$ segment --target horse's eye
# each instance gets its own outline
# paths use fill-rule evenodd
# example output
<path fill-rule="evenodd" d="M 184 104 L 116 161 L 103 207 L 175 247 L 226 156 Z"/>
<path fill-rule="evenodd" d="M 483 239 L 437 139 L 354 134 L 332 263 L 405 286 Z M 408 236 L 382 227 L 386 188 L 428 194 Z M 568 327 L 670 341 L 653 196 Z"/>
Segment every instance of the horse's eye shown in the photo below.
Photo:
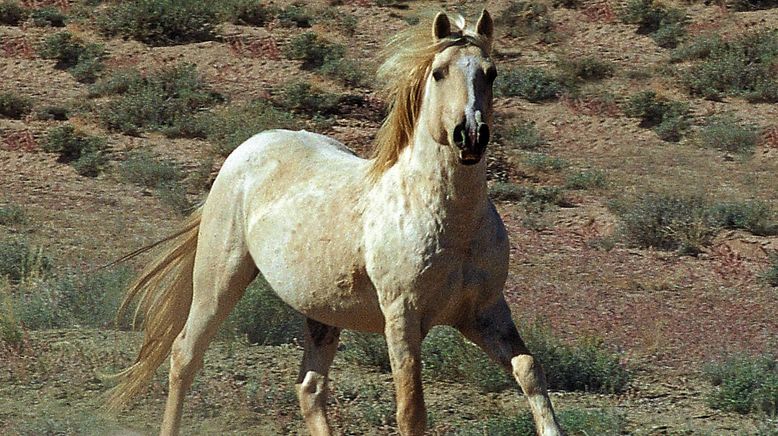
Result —
<path fill-rule="evenodd" d="M 491 83 L 492 82 L 496 79 L 497 75 L 497 71 L 495 67 L 490 67 L 486 72 L 486 76 L 487 80 Z"/>
<path fill-rule="evenodd" d="M 437 69 L 433 70 L 432 75 L 435 81 L 439 81 L 443 79 L 445 76 L 445 72 L 443 68 L 435 68 Z"/>

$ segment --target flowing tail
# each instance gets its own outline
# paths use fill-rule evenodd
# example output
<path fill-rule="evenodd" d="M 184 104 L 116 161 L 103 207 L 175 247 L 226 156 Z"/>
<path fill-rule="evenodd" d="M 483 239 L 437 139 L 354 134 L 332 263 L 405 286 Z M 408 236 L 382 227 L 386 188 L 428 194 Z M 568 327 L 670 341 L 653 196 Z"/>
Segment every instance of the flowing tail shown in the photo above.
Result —
<path fill-rule="evenodd" d="M 184 226 L 178 231 L 162 240 L 135 251 L 117 260 L 114 264 L 133 258 L 164 243 L 169 243 L 169 248 L 148 265 L 129 288 L 117 314 L 118 320 L 135 300 L 139 300 L 133 319 L 133 328 L 142 314 L 142 328 L 144 332 L 144 341 L 135 363 L 113 377 L 119 380 L 118 384 L 108 392 L 107 405 L 109 409 L 118 409 L 125 405 L 148 385 L 157 369 L 169 355 L 174 341 L 185 325 L 192 301 L 193 287 L 193 271 L 202 209 L 197 209 L 188 219 Z"/>

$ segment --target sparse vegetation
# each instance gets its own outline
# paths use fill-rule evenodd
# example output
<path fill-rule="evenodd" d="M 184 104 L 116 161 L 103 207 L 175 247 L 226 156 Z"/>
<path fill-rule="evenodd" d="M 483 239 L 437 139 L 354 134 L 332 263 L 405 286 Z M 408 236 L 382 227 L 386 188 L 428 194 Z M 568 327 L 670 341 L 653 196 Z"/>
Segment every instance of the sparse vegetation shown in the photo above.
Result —
<path fill-rule="evenodd" d="M 490 198 L 496 201 L 504 201 L 564 205 L 567 203 L 564 197 L 564 192 L 561 188 L 545 186 L 536 187 L 529 185 L 520 185 L 508 182 L 495 182 L 489 189 Z"/>
<path fill-rule="evenodd" d="M 565 186 L 567 189 L 582 190 L 604 188 L 607 184 L 606 174 L 600 170 L 582 170 L 567 176 Z"/>
<path fill-rule="evenodd" d="M 732 116 L 722 116 L 709 119 L 707 123 L 699 132 L 699 138 L 702 146 L 713 148 L 726 152 L 734 153 L 742 155 L 750 155 L 754 150 L 759 140 L 760 132 L 755 126 L 744 123 Z"/>
<path fill-rule="evenodd" d="M 763 31 L 754 33 L 749 33 L 730 41 L 725 41 L 719 38 L 709 38 L 705 34 L 678 53 L 678 59 L 701 59 L 683 73 L 682 79 L 691 94 L 713 100 L 719 100 L 726 95 L 742 96 L 752 102 L 778 102 L 778 82 L 773 71 L 778 62 L 778 31 Z M 707 38 L 711 41 L 703 42 Z"/>
<path fill-rule="evenodd" d="M 48 133 L 46 142 L 41 146 L 46 152 L 59 154 L 58 161 L 62 163 L 70 163 L 81 176 L 96 177 L 102 170 L 107 160 L 104 154 L 105 142 L 104 138 L 86 135 L 76 131 L 72 125 L 65 125 L 51 129 Z"/>
<path fill-rule="evenodd" d="M 23 208 L 17 204 L 11 203 L 0 205 L 0 225 L 5 226 L 11 226 L 20 224 L 24 224 L 27 220 L 26 214 Z"/>
<path fill-rule="evenodd" d="M 154 189 L 158 197 L 166 204 L 179 213 L 187 213 L 191 208 L 191 203 L 186 196 L 186 190 L 181 183 L 184 178 L 184 174 L 176 163 L 165 160 L 160 160 L 144 152 L 136 152 L 119 165 L 119 170 L 124 180 L 142 187 Z"/>
<path fill-rule="evenodd" d="M 231 21 L 236 24 L 256 26 L 262 26 L 274 18 L 274 11 L 269 7 L 262 3 L 252 0 L 233 0 L 231 6 L 232 10 L 230 11 Z"/>
<path fill-rule="evenodd" d="M 537 128 L 534 122 L 528 121 L 519 121 L 508 126 L 507 131 L 503 134 L 501 136 L 502 141 L 504 141 L 506 146 L 513 146 L 525 150 L 535 150 L 543 146 L 546 142 L 542 137 Z"/>
<path fill-rule="evenodd" d="M 687 19 L 685 11 L 674 8 L 669 8 L 652 0 L 629 0 L 622 11 L 622 19 L 625 23 L 638 25 L 637 33 L 650 35 L 660 47 L 667 48 L 673 48 L 677 46 L 680 41 L 685 35 L 685 27 Z"/>
<path fill-rule="evenodd" d="M 543 153 L 527 153 L 524 157 L 524 163 L 530 168 L 535 171 L 548 172 L 556 172 L 565 168 L 568 164 L 562 158 L 547 155 Z"/>
<path fill-rule="evenodd" d="M 536 1 L 518 0 L 511 0 L 508 4 L 507 8 L 496 18 L 497 27 L 506 31 L 509 36 L 515 37 L 536 36 L 539 41 L 549 43 L 555 41 L 557 37 L 554 31 L 554 26 L 549 13 L 548 7 L 544 4 Z"/>
<path fill-rule="evenodd" d="M 688 110 L 688 104 L 667 99 L 659 96 L 653 91 L 644 91 L 630 97 L 623 108 L 626 116 L 641 119 L 640 127 L 653 129 L 663 141 L 678 142 L 682 136 L 689 129 Z"/>
<path fill-rule="evenodd" d="M 708 398 L 709 403 L 712 408 L 737 412 L 743 414 L 754 412 L 760 412 L 770 416 L 778 416 L 778 361 L 774 355 L 764 354 L 756 356 L 739 355 L 731 357 L 720 363 L 709 364 L 704 371 L 708 379 L 715 387 Z"/>
<path fill-rule="evenodd" d="M 104 68 L 102 61 L 104 54 L 104 49 L 102 45 L 93 43 L 85 43 L 68 31 L 53 34 L 45 40 L 40 50 L 40 56 L 57 61 L 56 68 L 63 69 L 71 73 L 76 80 L 83 83 L 91 83 L 95 81 Z"/>
<path fill-rule="evenodd" d="M 319 89 L 306 82 L 293 82 L 284 86 L 282 90 L 281 97 L 276 101 L 277 105 L 284 109 L 294 112 L 311 115 L 330 115 L 343 112 L 345 106 L 351 103 L 355 103 L 354 98 L 361 100 L 361 98 L 331 93 Z"/>
<path fill-rule="evenodd" d="M 13 284 L 18 283 L 32 277 L 38 277 L 43 276 L 51 270 L 52 266 L 52 260 L 44 253 L 43 249 L 32 245 L 24 239 L 16 238 L 5 238 L 0 241 L 0 279 L 5 279 L 9 281 Z"/>
<path fill-rule="evenodd" d="M 100 114 L 103 124 L 110 129 L 137 136 L 142 130 L 166 130 L 172 134 L 177 134 L 182 124 L 189 123 L 194 115 L 222 100 L 221 96 L 212 90 L 199 75 L 192 64 L 166 68 L 141 78 L 131 72 L 125 72 L 120 76 L 114 76 L 113 81 L 106 81 L 95 88 L 96 93 L 119 92 L 119 96 L 110 101 L 103 109 Z"/>
<path fill-rule="evenodd" d="M 30 17 L 35 25 L 41 27 L 49 26 L 52 27 L 64 27 L 67 19 L 66 15 L 62 13 L 59 9 L 53 6 L 48 6 L 31 11 Z"/>
<path fill-rule="evenodd" d="M 615 411 L 604 409 L 595 410 L 573 408 L 559 410 L 557 418 L 567 435 L 589 435 L 616 436 L 625 433 L 625 425 L 624 418 Z M 525 413 L 514 417 L 506 417 L 492 418 L 471 424 L 453 433 L 458 436 L 473 436 L 488 435 L 492 436 L 529 435 L 535 434 L 535 428 L 531 413 Z"/>
<path fill-rule="evenodd" d="M 282 26 L 304 28 L 310 28 L 314 21 L 314 13 L 306 6 L 304 2 L 296 2 L 281 10 L 278 14 L 278 19 Z"/>
<path fill-rule="evenodd" d="M 608 78 L 613 76 L 615 68 L 613 64 L 599 59 L 595 57 L 590 56 L 579 58 L 567 58 L 563 59 L 558 62 L 558 69 L 561 71 L 560 76 L 564 82 L 573 85 L 580 82 L 596 81 Z"/>
<path fill-rule="evenodd" d="M 544 70 L 537 68 L 516 68 L 501 73 L 497 78 L 495 85 L 495 89 L 498 95 L 509 97 L 521 97 L 526 99 L 531 102 L 539 102 L 556 99 L 563 90 L 563 86 L 558 79 Z"/>
<path fill-rule="evenodd" d="M 0 95 L 0 116 L 13 119 L 19 119 L 30 112 L 32 107 L 32 103 L 28 98 L 20 96 L 12 92 L 2 92 Z"/>
<path fill-rule="evenodd" d="M 344 46 L 325 41 L 313 32 L 306 32 L 293 38 L 283 50 L 285 56 L 290 59 L 302 61 L 302 68 L 316 71 L 352 87 L 362 85 L 365 80 L 365 75 L 360 65 L 355 61 L 344 58 L 346 50 Z"/>
<path fill-rule="evenodd" d="M 5 0 L 0 3 L 0 25 L 16 26 L 27 18 L 29 14 L 29 11 L 19 5 L 18 1 L 9 0 Z"/>
<path fill-rule="evenodd" d="M 770 286 L 774 287 L 778 287 L 778 253 L 775 253 L 770 256 L 770 262 L 766 270 L 761 273 L 760 277 L 764 282 Z"/>

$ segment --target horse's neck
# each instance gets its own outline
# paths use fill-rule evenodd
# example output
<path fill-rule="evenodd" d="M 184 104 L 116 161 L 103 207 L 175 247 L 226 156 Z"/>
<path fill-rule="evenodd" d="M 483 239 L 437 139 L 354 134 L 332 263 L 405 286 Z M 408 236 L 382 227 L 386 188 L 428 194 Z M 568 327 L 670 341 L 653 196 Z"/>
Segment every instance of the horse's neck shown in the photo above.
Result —
<path fill-rule="evenodd" d="M 411 145 L 402 151 L 397 162 L 383 176 L 389 180 L 383 180 L 388 191 L 383 194 L 391 196 L 402 196 L 401 202 L 413 212 L 435 214 L 439 219 L 455 226 L 471 226 L 488 211 L 487 202 L 486 173 L 484 162 L 470 166 L 459 164 L 456 152 L 451 146 L 437 143 L 423 127 L 416 131 Z"/>

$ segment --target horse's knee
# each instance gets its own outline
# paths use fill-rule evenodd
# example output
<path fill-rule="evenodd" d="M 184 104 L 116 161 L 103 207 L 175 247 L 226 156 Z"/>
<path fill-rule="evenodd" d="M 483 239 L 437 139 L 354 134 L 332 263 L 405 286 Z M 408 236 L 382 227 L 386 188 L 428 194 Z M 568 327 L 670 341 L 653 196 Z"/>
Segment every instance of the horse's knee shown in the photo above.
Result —
<path fill-rule="evenodd" d="M 317 408 L 323 406 L 326 399 L 326 376 L 313 371 L 308 371 L 305 375 L 302 382 L 297 385 L 297 391 L 298 397 L 303 414 L 306 415 L 316 411 Z"/>
<path fill-rule="evenodd" d="M 514 356 L 511 360 L 512 373 L 519 383 L 526 396 L 532 396 L 538 394 L 542 394 L 545 390 L 545 380 L 543 372 L 541 368 L 532 355 L 526 354 Z"/>

